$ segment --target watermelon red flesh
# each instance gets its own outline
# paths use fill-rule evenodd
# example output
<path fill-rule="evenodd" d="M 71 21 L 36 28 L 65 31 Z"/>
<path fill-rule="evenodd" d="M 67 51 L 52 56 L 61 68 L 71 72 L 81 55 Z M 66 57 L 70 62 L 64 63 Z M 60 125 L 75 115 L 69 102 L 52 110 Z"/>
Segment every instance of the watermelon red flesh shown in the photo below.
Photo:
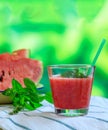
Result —
<path fill-rule="evenodd" d="M 29 78 L 35 82 L 39 82 L 40 78 L 41 78 L 43 69 L 42 68 L 42 62 L 37 60 L 35 60 L 28 58 L 24 58 L 24 54 L 22 59 L 20 55 L 20 59 L 16 54 L 14 58 L 14 55 L 11 55 L 7 53 L 5 54 L 1 54 L 0 57 L 0 91 L 2 91 L 8 88 L 8 87 L 12 87 L 12 84 L 11 83 L 13 78 L 15 78 L 17 80 L 24 86 L 23 79 L 25 78 Z"/>

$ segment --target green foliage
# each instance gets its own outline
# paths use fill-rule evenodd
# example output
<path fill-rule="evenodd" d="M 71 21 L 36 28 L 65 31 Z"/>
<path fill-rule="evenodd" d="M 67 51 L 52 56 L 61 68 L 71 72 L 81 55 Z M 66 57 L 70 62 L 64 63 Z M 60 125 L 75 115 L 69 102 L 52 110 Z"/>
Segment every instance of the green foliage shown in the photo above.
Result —
<path fill-rule="evenodd" d="M 81 16 L 86 17 L 87 20 L 93 20 L 97 15 L 103 7 L 105 2 L 105 0 L 83 0 L 83 3 L 82 0 L 77 0 L 77 2 L 78 12 Z"/>
<path fill-rule="evenodd" d="M 51 24 L 47 23 L 34 23 L 30 22 L 30 23 L 19 24 L 13 25 L 11 27 L 12 29 L 18 32 L 42 32 L 51 31 L 56 32 L 61 34 L 62 33 L 65 31 L 65 25 L 60 24 L 56 23 L 49 23 Z"/>
<path fill-rule="evenodd" d="M 42 60 L 44 65 L 44 71 L 43 76 L 41 81 L 46 88 L 45 92 L 50 89 L 47 71 L 47 66 L 53 64 L 73 64 L 80 63 L 89 64 L 91 63 L 99 44 L 103 37 L 106 37 L 107 41 L 108 27 L 108 21 L 107 17 L 108 7 L 108 1 L 106 0 L 47 0 L 21 0 L 19 3 L 19 0 L 11 0 L 7 1 L 5 0 L 1 0 L 0 3 L 0 53 L 7 52 L 11 52 L 20 48 L 26 48 L 31 50 L 31 58 Z M 108 44 L 103 49 L 101 54 L 97 62 L 96 67 L 96 71 L 94 80 L 93 95 L 96 95 L 108 97 L 107 90 L 108 92 L 108 87 L 107 76 L 108 78 L 107 69 L 107 63 Z M 97 82 L 99 82 L 99 87 L 97 87 Z M 102 94 L 99 92 L 102 91 Z"/>

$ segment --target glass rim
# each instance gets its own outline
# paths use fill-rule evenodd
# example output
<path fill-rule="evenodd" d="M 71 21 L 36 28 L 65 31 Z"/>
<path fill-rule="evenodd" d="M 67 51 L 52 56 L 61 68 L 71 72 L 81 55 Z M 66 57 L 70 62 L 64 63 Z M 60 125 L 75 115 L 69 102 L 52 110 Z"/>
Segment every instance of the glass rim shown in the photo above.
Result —
<path fill-rule="evenodd" d="M 92 68 L 93 66 L 93 68 L 97 67 L 90 64 L 56 64 L 54 65 L 48 65 L 48 69 L 49 67 L 52 68 Z"/>

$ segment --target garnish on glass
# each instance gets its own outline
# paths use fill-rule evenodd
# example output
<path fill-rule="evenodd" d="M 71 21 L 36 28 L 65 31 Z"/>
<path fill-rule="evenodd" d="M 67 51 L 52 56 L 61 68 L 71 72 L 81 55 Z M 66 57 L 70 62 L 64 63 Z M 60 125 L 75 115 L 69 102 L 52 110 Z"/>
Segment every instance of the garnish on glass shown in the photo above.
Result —
<path fill-rule="evenodd" d="M 84 74 L 77 69 L 73 70 L 70 70 L 65 72 L 61 74 L 62 77 L 75 78 L 86 78 L 87 76 L 87 74 Z"/>

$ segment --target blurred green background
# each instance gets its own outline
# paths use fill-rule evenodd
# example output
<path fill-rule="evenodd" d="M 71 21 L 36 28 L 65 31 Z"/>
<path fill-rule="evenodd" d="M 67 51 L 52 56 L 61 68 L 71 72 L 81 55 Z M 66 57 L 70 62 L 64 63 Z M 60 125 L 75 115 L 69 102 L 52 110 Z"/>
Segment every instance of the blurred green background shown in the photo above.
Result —
<path fill-rule="evenodd" d="M 79 63 L 90 64 L 92 61 L 95 55 L 101 41 L 104 37 L 108 42 L 108 19 L 107 15 L 108 9 L 108 0 L 50 0 L 0 0 L 0 53 L 7 52 L 11 52 L 18 49 L 25 48 L 31 50 L 31 58 L 37 59 L 43 61 L 44 69 L 43 77 L 40 82 L 45 86 L 45 92 L 50 90 L 47 71 L 47 66 L 53 64 L 74 64 Z M 106 43 L 102 51 L 96 64 L 95 78 L 92 91 L 92 95 L 108 97 L 108 56 L 108 44 Z"/>

